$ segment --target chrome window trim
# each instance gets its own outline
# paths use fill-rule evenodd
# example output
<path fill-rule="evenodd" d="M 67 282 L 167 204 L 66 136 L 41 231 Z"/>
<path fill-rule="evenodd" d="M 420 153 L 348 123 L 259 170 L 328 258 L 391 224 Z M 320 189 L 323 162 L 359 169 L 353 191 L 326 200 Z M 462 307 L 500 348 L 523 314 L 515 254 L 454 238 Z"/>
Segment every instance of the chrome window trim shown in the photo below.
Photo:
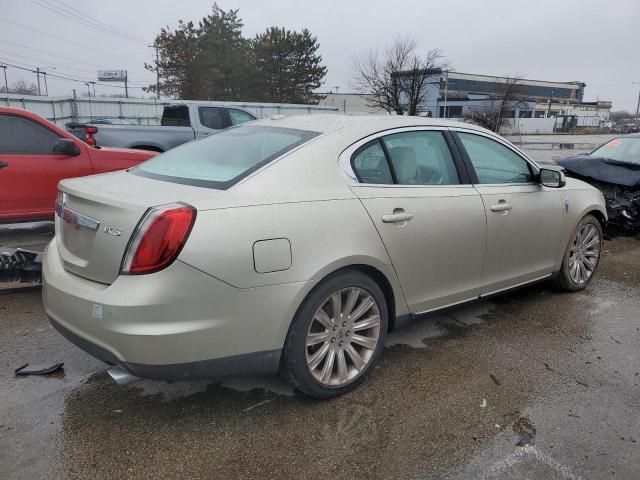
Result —
<path fill-rule="evenodd" d="M 341 173 L 349 186 L 387 187 L 422 188 L 444 187 L 471 186 L 470 184 L 436 185 L 412 185 L 390 184 L 382 184 L 360 183 L 351 165 L 351 158 L 355 151 L 367 143 L 390 134 L 418 131 L 437 131 L 443 134 L 450 129 L 447 126 L 435 125 L 430 126 L 426 125 L 398 127 L 377 132 L 369 135 L 352 144 L 341 153 L 338 158 L 338 165 Z"/>
<path fill-rule="evenodd" d="M 415 184 L 417 185 L 395 184 L 383 184 L 361 183 L 356 183 L 349 185 L 353 188 L 360 188 L 364 187 L 368 188 L 372 187 L 379 188 L 423 188 L 427 187 L 432 188 L 458 188 L 462 187 L 469 188 L 474 188 L 474 184 L 464 184 L 442 185 L 423 185 Z"/>

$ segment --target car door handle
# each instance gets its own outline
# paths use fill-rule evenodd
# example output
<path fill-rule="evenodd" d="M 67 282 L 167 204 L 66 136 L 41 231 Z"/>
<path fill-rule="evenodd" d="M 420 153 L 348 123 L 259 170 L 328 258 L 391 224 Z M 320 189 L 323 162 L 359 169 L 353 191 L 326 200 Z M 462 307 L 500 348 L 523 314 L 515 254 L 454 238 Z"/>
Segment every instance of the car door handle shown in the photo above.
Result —
<path fill-rule="evenodd" d="M 383 223 L 395 223 L 406 222 L 414 218 L 413 214 L 408 213 L 398 213 L 383 215 L 382 220 Z"/>
<path fill-rule="evenodd" d="M 0 162 L 0 169 L 5 168 L 9 166 L 9 164 L 5 162 Z"/>
<path fill-rule="evenodd" d="M 505 201 L 504 200 L 500 200 L 498 204 L 494 205 L 491 206 L 491 210 L 494 212 L 506 212 L 512 210 L 513 206 Z"/>

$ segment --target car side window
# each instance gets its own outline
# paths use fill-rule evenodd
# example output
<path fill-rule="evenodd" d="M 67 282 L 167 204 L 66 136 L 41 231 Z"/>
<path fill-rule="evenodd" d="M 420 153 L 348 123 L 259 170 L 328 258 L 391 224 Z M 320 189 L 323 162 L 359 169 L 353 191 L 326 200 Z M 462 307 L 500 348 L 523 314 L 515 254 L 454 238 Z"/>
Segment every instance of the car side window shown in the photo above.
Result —
<path fill-rule="evenodd" d="M 534 177 L 528 162 L 509 148 L 493 140 L 483 136 L 459 132 L 458 135 L 467 153 L 477 175 L 479 184 L 529 183 L 534 181 Z"/>
<path fill-rule="evenodd" d="M 373 184 L 393 184 L 393 178 L 387 162 L 386 155 L 378 138 L 357 150 L 352 158 L 352 167 L 360 183 Z"/>
<path fill-rule="evenodd" d="M 228 111 L 232 125 L 236 125 L 242 123 L 253 120 L 256 118 L 246 112 L 240 110 L 232 109 L 228 109 Z"/>
<path fill-rule="evenodd" d="M 226 128 L 229 126 L 226 118 L 224 109 L 219 107 L 199 107 L 198 112 L 201 124 L 206 127 L 212 129 L 217 129 L 217 130 Z"/>
<path fill-rule="evenodd" d="M 60 139 L 54 132 L 26 118 L 14 115 L 0 114 L 0 154 L 24 154 L 49 155 L 54 154 L 54 147 Z"/>
<path fill-rule="evenodd" d="M 455 164 L 447 143 L 442 133 L 438 131 L 413 131 L 388 135 L 382 138 L 388 154 L 398 184 L 407 185 L 456 185 L 461 183 L 456 169 Z"/>

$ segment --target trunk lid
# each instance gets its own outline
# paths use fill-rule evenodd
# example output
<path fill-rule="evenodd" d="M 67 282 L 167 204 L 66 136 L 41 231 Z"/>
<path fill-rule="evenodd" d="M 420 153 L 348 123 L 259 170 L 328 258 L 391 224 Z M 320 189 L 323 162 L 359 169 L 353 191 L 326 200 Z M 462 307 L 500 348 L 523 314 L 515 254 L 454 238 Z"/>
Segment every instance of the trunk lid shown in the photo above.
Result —
<path fill-rule="evenodd" d="M 196 209 L 206 204 L 205 199 L 220 193 L 213 190 L 182 185 L 145 178 L 124 171 L 62 181 L 59 186 L 60 191 L 64 193 L 63 217 L 56 213 L 56 244 L 65 269 L 70 272 L 87 279 L 106 284 L 112 283 L 119 274 L 122 260 L 131 237 L 138 223 L 149 207 L 181 201 L 193 205 Z"/>

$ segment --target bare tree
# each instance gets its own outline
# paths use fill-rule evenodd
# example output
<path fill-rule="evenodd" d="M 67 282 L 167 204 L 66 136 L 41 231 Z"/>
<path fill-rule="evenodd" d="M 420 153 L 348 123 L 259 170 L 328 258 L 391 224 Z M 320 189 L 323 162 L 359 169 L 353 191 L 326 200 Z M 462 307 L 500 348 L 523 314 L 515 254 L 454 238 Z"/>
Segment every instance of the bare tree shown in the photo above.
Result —
<path fill-rule="evenodd" d="M 38 95 L 38 87 L 32 82 L 29 86 L 24 80 L 20 79 L 12 84 L 9 88 L 7 92 L 7 90 L 4 86 L 0 88 L 0 93 L 9 93 L 28 95 Z"/>
<path fill-rule="evenodd" d="M 617 122 L 619 122 L 627 120 L 633 121 L 634 115 L 634 114 L 624 110 L 620 110 L 618 111 L 611 111 L 609 117 L 610 120 Z"/>
<path fill-rule="evenodd" d="M 519 107 L 526 103 L 522 85 L 523 76 L 506 76 L 504 82 L 497 84 L 496 92 L 490 95 L 489 104 L 479 107 L 474 108 L 464 115 L 465 118 L 483 127 L 493 131 L 497 133 L 505 123 L 507 118 Z"/>
<path fill-rule="evenodd" d="M 396 37 L 381 55 L 378 50 L 369 50 L 353 57 L 353 81 L 355 88 L 364 94 L 369 94 L 367 102 L 369 106 L 383 109 L 390 113 L 414 115 L 419 114 L 419 109 L 425 100 L 427 85 L 433 81 L 439 84 L 441 72 L 449 68 L 449 63 L 440 49 L 431 49 L 424 55 L 418 54 L 416 42 L 412 37 Z"/>

